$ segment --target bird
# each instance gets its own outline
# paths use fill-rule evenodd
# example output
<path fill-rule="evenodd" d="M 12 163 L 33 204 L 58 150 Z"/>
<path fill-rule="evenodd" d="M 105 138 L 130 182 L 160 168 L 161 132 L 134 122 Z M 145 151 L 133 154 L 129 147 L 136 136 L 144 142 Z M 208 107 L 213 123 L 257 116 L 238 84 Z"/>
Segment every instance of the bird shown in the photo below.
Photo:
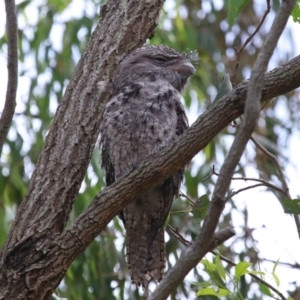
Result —
<path fill-rule="evenodd" d="M 116 75 L 112 82 L 112 97 L 106 105 L 104 111 L 100 129 L 101 165 L 105 172 L 106 184 L 108 186 L 135 169 L 142 163 L 173 143 L 188 127 L 188 120 L 181 99 L 181 92 L 188 82 L 190 76 L 196 72 L 193 63 L 194 53 L 180 53 L 167 46 L 161 45 L 145 46 L 137 49 L 123 59 L 116 69 Z M 143 193 L 123 209 L 119 216 L 123 222 L 126 232 L 126 257 L 131 282 L 146 289 L 151 280 L 161 281 L 165 273 L 166 262 L 165 253 L 164 224 L 168 216 L 173 200 L 178 194 L 183 178 L 185 168 L 182 168 L 157 186 Z"/>

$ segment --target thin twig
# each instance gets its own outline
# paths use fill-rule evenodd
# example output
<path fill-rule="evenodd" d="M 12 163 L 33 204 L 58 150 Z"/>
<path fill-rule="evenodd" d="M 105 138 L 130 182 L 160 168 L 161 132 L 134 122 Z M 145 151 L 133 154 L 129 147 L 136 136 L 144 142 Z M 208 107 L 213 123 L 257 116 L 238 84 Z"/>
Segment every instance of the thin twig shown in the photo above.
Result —
<path fill-rule="evenodd" d="M 281 193 L 288 199 L 292 199 L 292 198 L 289 192 L 289 188 L 287 182 L 283 173 L 283 170 L 279 163 L 277 157 L 270 152 L 258 142 L 258 140 L 252 135 L 250 139 L 256 146 L 259 149 L 268 157 L 272 160 L 276 167 L 279 175 L 279 179 L 282 184 L 282 188 L 280 188 L 262 179 L 244 178 L 245 177 L 239 178 L 232 178 L 232 180 L 240 179 L 256 181 L 264 183 L 265 185 L 271 188 L 276 190 Z M 298 235 L 300 239 L 300 219 L 298 215 L 293 214 L 294 219 L 298 234 Z M 218 175 L 218 173 L 214 171 L 214 167 L 213 170 L 214 174 Z M 243 116 L 240 116 L 241 120 L 243 120 Z M 235 124 L 236 128 L 240 126 Z"/>
<path fill-rule="evenodd" d="M 171 234 L 183 244 L 186 246 L 188 246 L 192 244 L 192 243 L 186 240 L 179 232 L 178 228 L 174 229 L 171 225 L 167 225 L 167 229 L 166 227 L 167 232 L 171 233 Z"/>
<path fill-rule="evenodd" d="M 262 19 L 260 23 L 255 30 L 246 40 L 243 45 L 239 50 L 239 53 L 241 53 L 245 48 L 248 44 L 250 42 L 260 29 L 265 20 L 266 17 L 269 13 L 271 8 L 270 1 L 270 0 L 265 1 L 267 2 L 267 8 Z"/>
<path fill-rule="evenodd" d="M 257 178 L 251 178 L 245 177 L 241 176 L 243 177 L 232 177 L 231 180 L 237 180 L 250 181 L 254 181 L 259 182 L 263 185 L 270 188 L 275 190 L 285 195 L 285 191 L 277 186 L 263 179 Z M 218 174 L 215 170 L 214 173 L 214 174 L 218 176 L 219 176 L 219 172 Z"/>
<path fill-rule="evenodd" d="M 230 198 L 238 194 L 239 193 L 244 191 L 250 189 L 262 186 L 265 186 L 265 184 L 257 184 L 255 185 L 247 186 L 247 187 L 240 189 L 230 194 Z"/>
<path fill-rule="evenodd" d="M 250 42 L 260 29 L 265 20 L 266 17 L 269 13 L 271 8 L 270 1 L 271 0 L 267 0 L 267 8 L 259 24 L 252 34 L 249 36 L 243 44 L 241 48 L 239 49 L 235 47 L 234 48 L 236 55 L 236 62 L 233 76 L 232 77 L 232 85 L 235 86 L 236 76 L 237 78 L 237 73 L 240 63 L 240 55 L 245 48 L 248 44 Z"/>
<path fill-rule="evenodd" d="M 170 211 L 170 214 L 187 213 L 193 212 L 193 210 L 188 209 L 190 210 L 186 210 L 174 211 Z"/>
<path fill-rule="evenodd" d="M 207 252 L 213 251 L 212 250 L 227 240 L 231 237 L 235 235 L 235 233 L 233 229 L 231 228 L 226 228 L 216 233 L 215 234 L 209 246 L 212 249 Z M 186 240 L 180 233 L 178 228 L 174 229 L 171 225 L 167 225 L 167 226 L 166 230 L 173 235 L 178 239 L 185 245 L 188 246 L 192 245 L 192 243 Z"/>
<path fill-rule="evenodd" d="M 280 189 L 287 199 L 292 199 L 292 198 L 289 192 L 289 188 L 285 177 L 283 171 L 282 167 L 280 165 L 278 160 L 276 156 L 271 153 L 265 148 L 264 148 L 252 135 L 251 140 L 256 146 L 259 149 L 268 157 L 272 160 L 276 167 L 279 175 L 279 179 L 282 185 L 282 189 Z M 294 219 L 296 226 L 299 238 L 300 238 L 300 220 L 298 215 L 293 214 Z"/>
<path fill-rule="evenodd" d="M 8 69 L 8 79 L 6 97 L 5 104 L 0 120 L 0 155 L 1 155 L 4 142 L 8 133 L 11 124 L 15 109 L 16 103 L 16 96 L 18 77 L 18 59 L 17 36 L 17 20 L 16 15 L 15 0 L 5 0 L 6 16 L 6 25 L 8 40 L 8 49 L 7 47 L 8 63 L 7 65 Z"/>
<path fill-rule="evenodd" d="M 270 262 L 274 264 L 277 263 L 281 265 L 288 266 L 289 268 L 296 269 L 300 269 L 300 264 L 297 263 L 293 264 L 286 262 L 276 261 L 268 259 L 264 259 L 265 261 Z"/>
<path fill-rule="evenodd" d="M 192 206 L 196 205 L 195 204 L 195 201 L 190 198 L 185 194 L 182 192 L 181 193 L 180 191 L 179 196 L 181 196 L 185 198 L 189 201 Z"/>
<path fill-rule="evenodd" d="M 187 240 L 182 236 L 178 230 L 178 228 L 175 229 L 170 225 L 167 226 L 167 231 L 170 233 L 178 240 L 183 244 L 186 246 L 190 246 L 192 243 Z M 282 300 L 287 300 L 282 293 L 275 288 L 270 284 L 261 278 L 256 275 L 250 273 L 246 273 L 249 275 L 257 281 L 262 283 L 274 292 L 279 296 L 280 296 Z M 225 262 L 232 266 L 236 266 L 236 265 L 233 261 L 222 255 L 217 253 L 216 252 L 212 250 L 213 251 L 209 251 L 216 256 L 217 255 L 219 255 L 220 259 Z"/>
<path fill-rule="evenodd" d="M 236 64 L 235 62 L 234 72 L 232 76 L 232 86 L 235 87 L 236 83 L 236 79 L 238 70 L 240 65 L 240 52 L 238 48 L 234 47 L 234 49 L 236 56 Z"/>
<path fill-rule="evenodd" d="M 213 170 L 209 173 L 211 174 L 209 174 L 204 178 L 200 181 L 203 182 L 210 178 L 213 174 L 214 176 L 214 172 L 215 168 L 213 164 L 212 169 Z"/>
<path fill-rule="evenodd" d="M 290 194 L 289 193 L 289 188 L 285 179 L 285 177 L 283 173 L 283 171 L 278 161 L 276 156 L 271 153 L 257 141 L 257 139 L 252 136 L 250 139 L 254 143 L 257 148 L 261 150 L 264 154 L 272 160 L 276 167 L 278 171 L 280 180 L 283 186 L 283 189 L 285 196 L 291 198 Z"/>

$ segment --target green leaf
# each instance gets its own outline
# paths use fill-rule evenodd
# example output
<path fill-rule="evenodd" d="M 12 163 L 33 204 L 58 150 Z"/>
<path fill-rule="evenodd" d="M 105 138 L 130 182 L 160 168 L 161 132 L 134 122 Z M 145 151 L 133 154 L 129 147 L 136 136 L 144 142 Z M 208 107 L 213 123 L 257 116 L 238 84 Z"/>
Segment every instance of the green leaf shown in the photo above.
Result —
<path fill-rule="evenodd" d="M 280 284 L 280 281 L 278 277 L 275 273 L 272 273 L 272 275 L 277 286 L 281 285 Z"/>
<path fill-rule="evenodd" d="M 265 273 L 260 271 L 254 271 L 253 270 L 245 272 L 248 274 L 259 275 L 265 275 Z"/>
<path fill-rule="evenodd" d="M 240 11 L 248 2 L 248 0 L 229 0 L 228 7 L 228 22 L 230 27 L 232 26 L 237 16 L 237 15 Z"/>
<path fill-rule="evenodd" d="M 216 291 L 212 288 L 205 288 L 201 290 L 200 289 L 197 293 L 197 296 L 208 295 L 213 295 L 217 296 L 217 295 Z"/>
<path fill-rule="evenodd" d="M 298 0 L 296 3 L 294 8 L 291 14 L 292 18 L 293 16 L 293 21 L 296 22 L 300 23 L 300 1 Z"/>
<path fill-rule="evenodd" d="M 248 270 L 247 270 L 250 265 L 251 267 L 251 263 L 250 263 L 243 261 L 239 263 L 235 266 L 235 275 L 237 280 L 239 280 L 241 277 L 242 276 L 248 272 Z"/>
<path fill-rule="evenodd" d="M 220 258 L 218 254 L 215 259 L 217 270 L 220 276 L 223 280 L 226 280 L 226 273 L 225 269 L 222 264 Z"/>
<path fill-rule="evenodd" d="M 279 257 L 274 265 L 272 272 L 273 273 L 275 273 L 275 271 L 277 267 L 279 262 Z"/>
<path fill-rule="evenodd" d="M 284 199 L 286 200 L 282 200 L 281 203 L 284 209 L 285 214 L 286 213 L 293 214 L 300 214 L 300 199 Z"/>
<path fill-rule="evenodd" d="M 68 0 L 48 0 L 48 5 L 53 7 L 56 12 L 60 12 L 64 10 L 70 3 L 72 1 Z"/>
<path fill-rule="evenodd" d="M 216 291 L 212 288 L 205 288 L 201 290 L 200 289 L 197 293 L 197 296 L 209 295 L 220 296 L 225 296 L 231 293 L 230 292 L 229 290 L 220 288 L 218 291 Z"/>
<path fill-rule="evenodd" d="M 203 282 L 193 282 L 193 284 L 198 286 L 206 288 L 212 286 L 212 283 L 210 282 L 205 282 L 207 281 Z"/>
<path fill-rule="evenodd" d="M 205 216 L 209 205 L 209 198 L 207 194 L 204 194 L 196 201 L 193 207 L 193 208 L 192 212 L 195 217 L 202 219 L 204 219 Z"/>
<path fill-rule="evenodd" d="M 206 259 L 203 259 L 201 262 L 205 267 L 207 270 L 207 271 L 212 272 L 216 270 L 217 269 L 216 265 L 212 263 Z"/>
<path fill-rule="evenodd" d="M 27 1 L 24 1 L 16 5 L 17 7 L 17 11 L 19 11 L 23 10 L 27 7 L 28 3 L 29 5 L 31 1 L 29 0 L 25 0 Z"/>
<path fill-rule="evenodd" d="M 220 288 L 219 289 L 217 293 L 218 293 L 218 296 L 225 296 L 231 293 L 230 292 L 228 289 Z"/>
<path fill-rule="evenodd" d="M 259 286 L 262 293 L 264 293 L 264 294 L 269 296 L 272 297 L 271 291 L 270 290 L 267 286 L 260 282 L 259 281 Z"/>
<path fill-rule="evenodd" d="M 279 262 L 279 257 L 274 265 L 272 272 L 272 275 L 275 282 L 278 287 L 280 285 L 280 281 L 278 277 L 275 273 L 275 271 L 277 267 Z"/>

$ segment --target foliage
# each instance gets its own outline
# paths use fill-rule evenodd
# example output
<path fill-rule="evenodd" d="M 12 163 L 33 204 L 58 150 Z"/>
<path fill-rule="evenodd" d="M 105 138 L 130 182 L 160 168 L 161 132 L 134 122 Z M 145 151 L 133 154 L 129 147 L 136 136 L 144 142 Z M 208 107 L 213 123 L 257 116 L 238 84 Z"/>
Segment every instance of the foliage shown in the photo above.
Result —
<path fill-rule="evenodd" d="M 229 0 L 228 3 L 229 3 L 228 8 L 228 22 L 231 27 L 233 25 L 236 18 L 238 14 L 241 10 L 248 2 L 248 0 Z"/>
<path fill-rule="evenodd" d="M 37 0 L 18 3 L 20 77 L 17 110 L 3 152 L 0 163 L 0 246 L 2 246 L 15 213 L 26 193 L 27 187 L 55 112 L 73 70 L 85 48 L 96 22 L 101 1 L 93 0 L 84 1 Z M 155 44 L 166 44 L 180 51 L 196 50 L 200 56 L 199 66 L 184 94 L 185 105 L 191 120 L 207 108 L 214 100 L 219 90 L 223 91 L 220 80 L 227 72 L 231 77 L 234 72 L 235 64 L 233 47 L 240 47 L 249 33 L 260 22 L 261 14 L 255 7 L 256 2 L 232 0 L 226 2 L 216 1 L 171 0 L 165 2 L 156 36 L 148 43 Z M 124 254 L 124 228 L 117 216 L 89 247 L 86 251 L 75 260 L 57 290 L 57 296 L 71 299 L 145 299 L 143 292 L 130 286 Z M 238 204 L 230 200 L 218 228 L 223 228 L 228 225 L 237 213 L 245 222 L 245 233 L 230 244 L 222 247 L 222 254 L 232 259 L 239 261 L 237 273 L 233 275 L 224 267 L 217 256 L 213 263 L 204 260 L 205 271 L 196 268 L 191 272 L 192 280 L 188 278 L 172 296 L 172 299 L 188 299 L 209 291 L 205 299 L 217 299 L 208 295 L 223 296 L 229 291 L 233 295 L 224 283 L 230 274 L 232 280 L 230 286 L 235 286 L 234 293 L 243 295 L 247 299 L 257 299 L 258 289 L 251 279 L 245 282 L 243 275 L 250 272 L 243 262 L 248 258 L 251 262 L 253 267 L 257 267 L 261 258 L 257 250 L 257 245 L 247 225 L 247 209 L 240 210 Z M 192 208 L 189 200 L 182 196 L 174 201 L 168 224 L 178 229 L 187 240 L 193 240 L 199 232 L 209 199 L 216 180 L 216 176 L 210 176 L 213 164 L 218 170 L 228 151 L 235 129 L 230 125 L 203 150 L 193 161 L 190 170 L 186 172 L 184 192 L 193 203 Z M 295 91 L 268 105 L 262 112 L 256 131 L 256 135 L 268 150 L 276 155 L 280 154 L 280 147 L 286 145 L 291 134 L 298 131 L 297 120 L 299 109 Z M 104 178 L 99 162 L 100 152 L 96 149 L 70 217 L 69 224 L 86 208 L 93 197 L 104 185 Z M 256 171 L 257 176 L 262 175 L 266 180 L 275 179 L 276 169 L 273 163 L 259 151 L 249 150 L 236 171 L 241 176 L 246 176 L 250 172 Z M 268 28 L 263 26 L 250 45 L 244 50 L 236 82 L 247 78 L 263 41 L 268 32 Z M 179 256 L 184 246 L 172 236 L 167 236 L 167 263 L 169 269 Z M 295 213 L 294 202 L 290 203 L 275 193 L 274 201 L 280 200 L 286 212 Z M 5 33 L 0 39 L 0 55 L 5 55 L 7 41 Z M 278 54 L 279 60 L 276 65 L 295 54 L 290 50 Z M 294 20 L 299 22 L 299 4 L 293 12 Z M 203 288 L 200 293 L 192 281 L 201 284 Z M 207 274 L 211 276 L 210 286 L 205 286 Z M 285 110 L 285 120 L 280 117 L 278 110 Z M 288 163 L 288 159 L 280 156 L 282 164 Z M 260 292 L 267 294 L 265 287 L 260 285 Z M 242 241 L 243 246 L 236 249 L 235 244 Z"/>
<path fill-rule="evenodd" d="M 298 0 L 296 3 L 296 4 L 292 12 L 292 16 L 295 23 L 296 22 L 300 23 L 300 1 Z"/>
<path fill-rule="evenodd" d="M 285 212 L 287 213 L 296 214 L 300 214 L 300 200 L 298 199 L 284 199 L 281 203 L 283 207 Z"/>
<path fill-rule="evenodd" d="M 245 275 L 250 274 L 258 276 L 263 280 L 267 277 L 271 277 L 276 284 L 277 288 L 281 284 L 275 272 L 276 268 L 278 264 L 278 260 L 274 265 L 271 276 L 266 276 L 265 272 L 249 270 L 252 264 L 243 260 L 234 266 L 234 274 L 230 273 L 225 267 L 222 263 L 219 255 L 216 255 L 214 261 L 212 262 L 204 258 L 201 262 L 204 266 L 206 271 L 210 277 L 209 281 L 200 282 L 196 282 L 195 285 L 199 286 L 199 291 L 197 292 L 197 296 L 211 295 L 219 297 L 219 299 L 226 296 L 226 299 L 246 299 L 246 295 L 243 295 L 243 289 L 240 288 L 241 285 L 245 284 Z M 271 291 L 266 282 L 264 280 L 263 282 L 259 282 L 259 286 L 261 293 L 266 295 L 276 300 L 278 295 Z M 289 299 L 292 300 L 291 296 Z"/>

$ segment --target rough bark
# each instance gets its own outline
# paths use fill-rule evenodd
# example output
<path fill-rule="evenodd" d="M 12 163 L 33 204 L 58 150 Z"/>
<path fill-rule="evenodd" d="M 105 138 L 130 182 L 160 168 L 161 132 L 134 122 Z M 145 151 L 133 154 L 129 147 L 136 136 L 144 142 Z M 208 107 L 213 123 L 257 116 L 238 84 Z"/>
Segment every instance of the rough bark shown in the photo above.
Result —
<path fill-rule="evenodd" d="M 162 1 L 131 1 L 128 7 L 117 1 L 110 1 L 101 11 L 100 22 L 95 30 L 86 50 L 77 67 L 55 116 L 30 184 L 28 192 L 20 207 L 6 243 L 0 255 L 0 299 L 47 299 L 52 293 L 63 277 L 67 269 L 78 254 L 82 252 L 96 236 L 120 210 L 143 191 L 152 187 L 181 168 L 225 127 L 242 113 L 247 91 L 247 82 L 240 83 L 235 89 L 212 106 L 181 136 L 175 144 L 138 168 L 97 195 L 88 208 L 68 229 L 64 230 L 73 202 L 77 195 L 95 145 L 104 104 L 107 100 L 108 95 L 97 93 L 96 82 L 112 78 L 115 66 L 126 54 L 144 42 L 146 38 L 152 36 Z M 262 101 L 281 95 L 300 86 L 300 56 L 287 64 L 266 74 Z"/>

